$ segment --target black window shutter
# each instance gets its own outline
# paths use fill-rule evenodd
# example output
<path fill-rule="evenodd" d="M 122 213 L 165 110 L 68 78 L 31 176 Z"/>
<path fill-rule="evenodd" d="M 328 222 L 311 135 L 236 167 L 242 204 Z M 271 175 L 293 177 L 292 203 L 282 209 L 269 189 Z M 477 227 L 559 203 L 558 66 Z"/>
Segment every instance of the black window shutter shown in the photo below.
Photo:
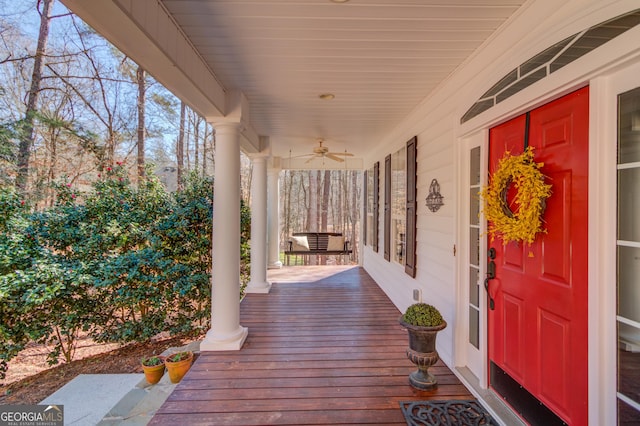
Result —
<path fill-rule="evenodd" d="M 388 155 L 385 159 L 385 176 L 384 211 L 384 258 L 388 261 L 390 261 L 391 225 L 391 155 Z"/>
<path fill-rule="evenodd" d="M 405 272 L 415 279 L 416 273 L 416 231 L 417 190 L 416 186 L 417 176 L 417 137 L 414 137 L 406 143 L 406 239 Z"/>
<path fill-rule="evenodd" d="M 373 229 L 372 242 L 374 251 L 377 252 L 379 251 L 379 185 L 380 163 L 376 162 L 374 166 L 373 193 L 374 191 L 373 208 Z"/>

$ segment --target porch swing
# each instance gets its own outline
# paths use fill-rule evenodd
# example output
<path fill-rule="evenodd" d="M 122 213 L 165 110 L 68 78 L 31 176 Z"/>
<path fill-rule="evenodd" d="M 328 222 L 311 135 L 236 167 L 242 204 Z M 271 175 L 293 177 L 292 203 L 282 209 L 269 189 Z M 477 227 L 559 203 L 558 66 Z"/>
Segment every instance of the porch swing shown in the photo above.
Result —
<path fill-rule="evenodd" d="M 350 256 L 352 252 L 349 240 L 346 239 L 341 232 L 294 232 L 287 243 L 288 249 L 284 251 L 286 265 L 290 267 L 290 257 L 295 256 L 295 265 L 299 256 L 305 256 L 314 255 L 319 256 L 323 255 Z M 344 191 L 343 203 L 347 204 L 346 195 L 346 185 Z M 346 177 L 346 160 L 344 171 Z M 350 155 L 345 151 L 344 156 Z"/>

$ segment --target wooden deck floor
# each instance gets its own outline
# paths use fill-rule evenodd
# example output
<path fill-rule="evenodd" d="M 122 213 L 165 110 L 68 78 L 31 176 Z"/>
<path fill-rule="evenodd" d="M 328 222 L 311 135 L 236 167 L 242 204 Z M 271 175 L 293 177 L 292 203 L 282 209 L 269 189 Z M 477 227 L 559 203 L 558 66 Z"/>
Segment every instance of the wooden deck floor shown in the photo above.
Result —
<path fill-rule="evenodd" d="M 249 336 L 240 352 L 204 352 L 151 421 L 151 425 L 354 425 L 406 425 L 397 402 L 407 400 L 440 399 L 472 399 L 471 395 L 450 370 L 440 362 L 430 369 L 438 378 L 439 386 L 436 391 L 418 392 L 408 385 L 408 374 L 416 368 L 406 359 L 407 335 L 397 322 L 399 312 L 368 274 L 358 267 L 297 267 L 279 271 L 282 282 L 274 282 L 270 295 L 249 294 L 241 304 L 241 324 L 249 328 Z"/>

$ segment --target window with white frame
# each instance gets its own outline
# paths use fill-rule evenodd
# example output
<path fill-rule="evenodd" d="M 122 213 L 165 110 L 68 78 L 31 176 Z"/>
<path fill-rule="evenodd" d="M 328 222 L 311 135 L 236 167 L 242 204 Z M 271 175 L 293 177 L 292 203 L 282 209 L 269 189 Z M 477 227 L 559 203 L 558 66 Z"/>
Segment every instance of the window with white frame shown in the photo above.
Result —
<path fill-rule="evenodd" d="M 404 266 L 406 253 L 406 148 L 405 146 L 391 155 L 391 245 L 392 259 Z"/>
<path fill-rule="evenodd" d="M 618 219 L 617 258 L 617 324 L 618 340 L 617 344 L 618 360 L 618 411 L 619 425 L 626 419 L 640 418 L 640 392 L 638 392 L 637 371 L 640 364 L 640 282 L 638 278 L 640 274 L 640 202 L 640 87 L 618 95 L 618 191 L 617 212 Z"/>

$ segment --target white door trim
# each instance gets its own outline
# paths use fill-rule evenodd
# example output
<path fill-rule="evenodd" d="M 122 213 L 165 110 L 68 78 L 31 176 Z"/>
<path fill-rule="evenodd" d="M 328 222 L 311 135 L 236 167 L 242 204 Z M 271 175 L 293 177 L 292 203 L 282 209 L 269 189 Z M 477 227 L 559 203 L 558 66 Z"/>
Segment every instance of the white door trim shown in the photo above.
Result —
<path fill-rule="evenodd" d="M 589 310 L 589 371 L 596 373 L 589 375 L 589 419 L 591 424 L 617 424 L 617 359 L 616 310 L 617 295 L 616 286 L 617 185 L 617 94 L 640 86 L 640 59 L 636 58 L 634 63 L 619 67 L 614 71 L 591 80 L 590 99 L 590 157 L 589 194 Z"/>
<path fill-rule="evenodd" d="M 459 291 L 456 310 L 457 314 L 456 321 L 458 325 L 455 336 L 456 346 L 465 349 L 455 352 L 455 365 L 468 368 L 471 373 L 475 376 L 482 388 L 487 388 L 488 384 L 487 365 L 487 333 L 486 294 L 481 284 L 486 271 L 486 240 L 482 237 L 486 232 L 486 222 L 480 219 L 479 276 L 479 349 L 475 348 L 469 341 L 470 328 L 469 324 L 470 276 L 470 262 L 469 257 L 471 245 L 470 236 L 470 151 L 476 147 L 480 147 L 480 187 L 486 183 L 486 151 L 488 135 L 488 131 L 480 131 L 463 139 L 458 145 L 458 180 L 458 207 L 457 212 L 458 234 L 457 259 L 457 283 Z"/>

